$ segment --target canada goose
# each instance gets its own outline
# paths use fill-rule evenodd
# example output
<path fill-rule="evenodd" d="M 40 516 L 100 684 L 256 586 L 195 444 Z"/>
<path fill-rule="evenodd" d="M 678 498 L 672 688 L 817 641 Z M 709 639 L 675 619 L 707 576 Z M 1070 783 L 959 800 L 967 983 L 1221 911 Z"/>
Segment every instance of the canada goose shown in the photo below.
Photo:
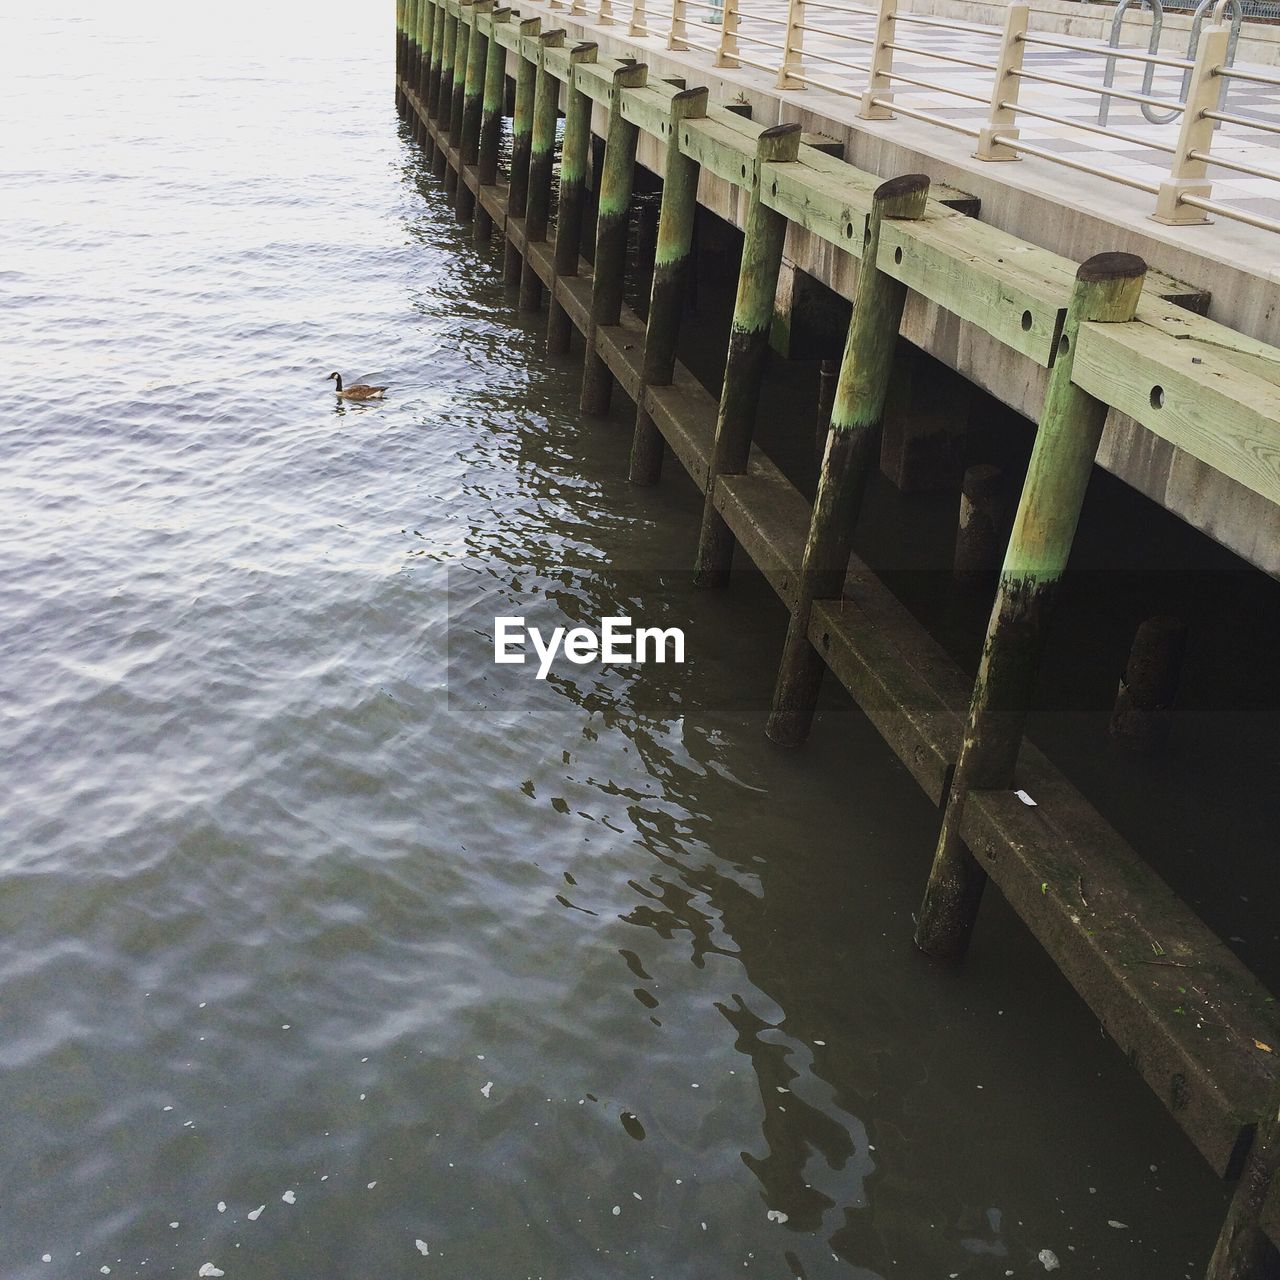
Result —
<path fill-rule="evenodd" d="M 328 375 L 328 380 L 336 380 L 336 394 L 341 398 L 356 400 L 366 400 L 378 398 L 382 398 L 387 388 L 383 386 L 374 386 L 364 383 L 356 383 L 344 389 L 342 376 L 336 371 Z"/>

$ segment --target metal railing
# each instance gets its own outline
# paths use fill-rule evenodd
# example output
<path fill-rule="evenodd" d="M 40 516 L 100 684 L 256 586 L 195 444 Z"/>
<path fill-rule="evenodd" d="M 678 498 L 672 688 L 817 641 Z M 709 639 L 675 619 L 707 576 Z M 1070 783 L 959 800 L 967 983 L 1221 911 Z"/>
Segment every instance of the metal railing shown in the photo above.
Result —
<path fill-rule="evenodd" d="M 1159 53 L 1157 28 L 1145 49 L 1120 44 L 1118 19 L 1109 44 L 1032 30 L 1028 0 L 1012 0 L 1002 28 L 909 12 L 890 0 L 873 5 L 844 0 L 558 0 L 550 3 L 603 25 L 618 24 L 633 38 L 659 40 L 668 49 L 704 53 L 715 67 L 761 71 L 782 91 L 816 90 L 855 100 L 862 120 L 888 121 L 900 116 L 974 139 L 974 157 L 987 162 L 1016 161 L 1028 156 L 1153 196 L 1152 219 L 1177 226 L 1208 223 L 1210 214 L 1278 232 L 1280 221 L 1214 196 L 1210 170 L 1278 183 L 1272 198 L 1280 200 L 1280 169 L 1258 164 L 1230 149 L 1249 130 L 1280 136 L 1280 110 L 1274 119 L 1223 106 L 1232 81 L 1275 87 L 1280 105 L 1280 71 L 1232 65 L 1242 0 L 1201 0 L 1187 57 Z M 1104 163 L 1110 149 L 1101 139 L 1153 153 L 1145 175 Z M 1023 137 L 1027 120 L 1083 139 L 1098 138 L 1096 150 L 1059 149 L 1052 138 Z M 1126 129 L 1110 124 L 1112 103 L 1138 107 L 1142 115 Z M 1117 67 L 1132 70 L 1134 83 L 1117 84 Z M 1209 23 L 1202 22 L 1210 2 L 1216 4 Z M 1153 17 L 1160 17 L 1161 0 L 1153 0 Z M 1069 71 L 1058 68 L 1063 55 L 1069 55 Z"/>

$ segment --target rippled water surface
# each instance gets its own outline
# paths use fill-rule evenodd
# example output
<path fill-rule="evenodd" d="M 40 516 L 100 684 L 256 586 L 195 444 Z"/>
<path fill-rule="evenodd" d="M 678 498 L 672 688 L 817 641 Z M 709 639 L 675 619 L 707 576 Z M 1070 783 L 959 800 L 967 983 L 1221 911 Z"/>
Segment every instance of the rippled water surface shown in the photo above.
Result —
<path fill-rule="evenodd" d="M 793 757 L 769 750 L 760 730 L 783 622 L 768 592 L 748 579 L 710 598 L 687 582 L 698 504 L 680 476 L 646 493 L 625 486 L 627 423 L 578 421 L 573 363 L 540 356 L 541 319 L 517 320 L 494 257 L 458 226 L 393 112 L 391 3 L 29 4 L 3 0 L 0 317 L 6 379 L 0 474 L 0 1276 L 225 1272 L 226 1277 L 977 1277 L 1043 1274 L 1050 1249 L 1065 1276 L 1182 1277 L 1203 1264 L 1224 1201 L 1193 1152 L 997 901 L 962 975 L 932 968 L 909 945 L 937 817 L 862 720 L 832 696 L 810 747 Z M 538 611 L 588 620 L 617 610 L 689 631 L 688 664 L 624 669 L 558 667 L 550 680 L 487 660 L 494 615 Z M 387 380 L 386 405 L 336 408 L 325 373 Z"/>

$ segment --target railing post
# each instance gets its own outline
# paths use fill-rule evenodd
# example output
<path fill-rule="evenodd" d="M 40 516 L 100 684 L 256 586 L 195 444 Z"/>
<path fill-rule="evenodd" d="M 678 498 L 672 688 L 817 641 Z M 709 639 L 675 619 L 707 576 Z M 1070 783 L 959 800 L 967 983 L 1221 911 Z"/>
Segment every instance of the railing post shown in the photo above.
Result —
<path fill-rule="evenodd" d="M 681 152 L 678 139 L 682 122 L 706 116 L 708 89 L 701 87 L 679 91 L 671 100 L 670 130 L 667 141 L 657 240 L 629 470 L 629 479 L 635 484 L 652 485 L 659 479 L 663 457 L 663 439 L 645 406 L 645 392 L 648 387 L 670 385 L 674 372 L 677 340 L 684 306 L 696 211 L 700 164 Z"/>
<path fill-rule="evenodd" d="M 598 0 L 597 21 L 599 25 L 608 25 L 612 24 L 614 20 L 613 15 L 612 0 Z"/>
<path fill-rule="evenodd" d="M 739 52 L 738 33 L 740 19 L 739 10 L 739 0 L 724 0 L 721 12 L 721 29 L 717 53 L 714 65 L 718 67 L 734 68 L 740 65 L 738 57 Z"/>
<path fill-rule="evenodd" d="M 612 374 L 596 347 L 597 328 L 619 324 L 623 299 L 630 206 L 639 128 L 625 118 L 620 106 L 623 89 L 644 87 L 649 71 L 645 64 L 623 64 L 613 73 L 603 170 L 599 188 L 591 311 L 584 336 L 585 352 L 580 408 L 585 415 L 602 416 L 608 412 L 612 390 Z"/>
<path fill-rule="evenodd" d="M 570 16 L 581 17 L 587 16 L 585 0 L 570 0 Z"/>
<path fill-rule="evenodd" d="M 789 0 L 783 52 L 776 83 L 777 89 L 803 89 L 804 85 L 796 76 L 802 70 L 804 7 L 803 0 Z"/>
<path fill-rule="evenodd" d="M 1031 706 L 1053 606 L 1068 559 L 1108 408 L 1071 381 L 1077 340 L 1082 323 L 1124 323 L 1134 318 L 1147 268 L 1142 259 L 1128 253 L 1105 253 L 1089 259 L 1078 269 L 988 627 L 916 935 L 919 949 L 934 957 L 959 959 L 967 950 L 987 874 L 963 843 L 961 828 L 967 797 L 974 790 L 1008 790 L 1012 785 L 1024 728 Z"/>
<path fill-rule="evenodd" d="M 1009 5 L 996 69 L 987 123 L 981 128 L 974 156 L 980 160 L 993 161 L 1016 160 L 1020 158 L 1017 151 L 996 140 L 997 135 L 1006 138 L 1018 138 L 1016 107 L 1021 83 L 1020 72 L 1026 45 L 1023 39 L 1028 27 L 1030 8 L 1026 0 L 1015 0 Z"/>
<path fill-rule="evenodd" d="M 572 330 L 572 319 L 556 296 L 555 281 L 562 277 L 575 277 L 579 270 L 585 202 L 585 181 L 590 149 L 592 101 L 577 85 L 576 66 L 597 61 L 597 45 L 586 41 L 575 46 L 570 55 L 570 72 L 566 81 L 565 120 L 562 144 L 559 193 L 554 249 L 554 274 L 548 310 L 547 348 L 548 354 L 564 354 L 569 350 Z"/>
<path fill-rule="evenodd" d="M 672 11 L 671 20 L 666 47 L 670 50 L 688 50 L 687 38 L 688 34 L 687 19 L 688 0 L 672 0 Z"/>
<path fill-rule="evenodd" d="M 631 14 L 628 26 L 628 36 L 642 36 L 648 35 L 647 28 L 647 15 L 645 0 L 632 0 Z"/>
<path fill-rule="evenodd" d="M 859 118 L 871 120 L 886 120 L 894 118 L 891 109 L 883 104 L 892 100 L 893 88 L 891 76 L 893 61 L 893 50 L 889 47 L 895 36 L 894 21 L 896 10 L 896 0 L 880 0 L 870 56 L 868 86 L 862 97 L 858 114 Z"/>
<path fill-rule="evenodd" d="M 1190 79 L 1178 140 L 1168 179 L 1161 183 L 1152 219 L 1162 224 L 1179 225 L 1205 223 L 1209 221 L 1204 211 L 1182 203 L 1184 194 L 1208 198 L 1213 186 L 1207 178 L 1207 161 L 1199 157 L 1209 152 L 1218 122 L 1203 114 L 1219 107 L 1225 81 L 1218 73 L 1227 60 L 1230 31 L 1229 25 L 1217 23 L 1203 29 Z"/>
<path fill-rule="evenodd" d="M 841 598 L 866 478 L 875 453 L 907 292 L 905 285 L 877 267 L 881 227 L 885 219 L 917 220 L 925 214 L 929 188 L 927 175 L 910 174 L 884 182 L 875 190 L 866 224 L 858 283 L 842 358 L 798 585 L 797 600 L 791 616 L 766 731 L 771 740 L 783 746 L 798 746 L 808 736 L 826 662 L 807 638 L 813 601 Z"/>
<path fill-rule="evenodd" d="M 749 170 L 743 165 L 748 198 L 741 263 L 708 475 L 695 575 L 696 585 L 716 588 L 727 584 L 735 540 L 715 501 L 718 476 L 740 474 L 747 468 L 767 355 L 788 218 L 768 206 L 760 199 L 765 164 L 797 161 L 802 126 L 794 123 L 770 127 L 758 135 L 754 162 Z"/>

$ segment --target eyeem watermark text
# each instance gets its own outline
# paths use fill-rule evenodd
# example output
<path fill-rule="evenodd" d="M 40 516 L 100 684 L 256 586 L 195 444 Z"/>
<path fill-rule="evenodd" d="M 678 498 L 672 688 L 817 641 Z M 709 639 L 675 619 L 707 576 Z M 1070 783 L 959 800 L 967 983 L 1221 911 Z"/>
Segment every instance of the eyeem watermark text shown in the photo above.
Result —
<path fill-rule="evenodd" d="M 503 616 L 494 618 L 494 662 L 500 664 L 525 664 L 531 649 L 538 661 L 537 679 L 545 680 L 558 653 L 576 665 L 685 662 L 685 636 L 680 628 L 634 627 L 631 617 L 610 617 L 602 619 L 599 632 L 587 627 L 555 627 L 548 636 L 536 627 L 527 627 L 523 616 Z"/>

